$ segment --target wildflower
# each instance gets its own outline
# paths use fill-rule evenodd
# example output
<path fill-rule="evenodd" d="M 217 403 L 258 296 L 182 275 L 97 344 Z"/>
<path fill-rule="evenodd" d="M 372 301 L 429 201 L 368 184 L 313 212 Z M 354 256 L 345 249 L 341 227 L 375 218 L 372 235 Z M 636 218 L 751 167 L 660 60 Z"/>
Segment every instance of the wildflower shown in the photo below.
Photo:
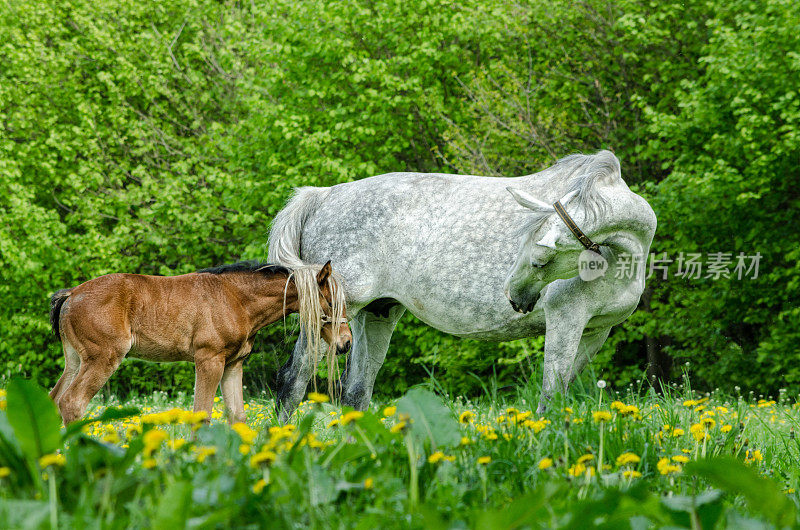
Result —
<path fill-rule="evenodd" d="M 684 435 L 685 433 L 685 431 L 683 429 L 679 428 L 675 428 L 672 432 L 672 437 L 679 437 Z"/>
<path fill-rule="evenodd" d="M 728 424 L 724 424 L 720 429 L 721 432 L 723 433 L 727 433 L 731 431 L 732 429 L 732 425 Z"/>
<path fill-rule="evenodd" d="M 386 418 L 387 417 L 393 416 L 396 412 L 398 407 L 394 406 L 390 406 L 385 408 L 384 407 L 383 414 Z"/>
<path fill-rule="evenodd" d="M 460 444 L 461 446 L 465 446 L 473 443 L 473 440 L 470 438 L 466 436 L 463 436 L 461 439 Z"/>
<path fill-rule="evenodd" d="M 616 460 L 617 466 L 624 466 L 639 463 L 641 459 L 639 456 L 633 453 L 622 453 Z"/>
<path fill-rule="evenodd" d="M 491 456 L 482 456 L 477 458 L 477 463 L 480 465 L 488 465 L 491 461 L 492 460 Z"/>
<path fill-rule="evenodd" d="M 202 463 L 208 458 L 206 457 L 212 456 L 216 454 L 217 448 L 213 446 L 203 446 L 195 448 L 196 454 L 196 461 Z"/>
<path fill-rule="evenodd" d="M 61 454 L 57 454 L 56 453 L 43 455 L 39 460 L 39 464 L 41 468 L 45 468 L 49 466 L 54 465 L 63 466 L 65 463 L 65 457 Z"/>
<path fill-rule="evenodd" d="M 667 475 L 681 472 L 681 467 L 678 465 L 670 463 L 670 458 L 664 457 L 659 460 L 657 464 L 657 468 L 661 475 Z"/>
<path fill-rule="evenodd" d="M 276 460 L 277 456 L 273 451 L 263 450 L 253 455 L 250 459 L 250 463 L 251 467 L 257 467 L 262 464 L 266 464 L 268 465 L 272 463 Z"/>
<path fill-rule="evenodd" d="M 248 444 L 240 444 L 239 448 L 239 452 L 243 455 L 248 455 L 252 447 Z"/>
<path fill-rule="evenodd" d="M 154 451 L 158 448 L 163 441 L 167 439 L 167 435 L 165 432 L 158 429 L 151 429 L 146 432 L 143 437 L 144 447 L 143 452 L 146 457 L 150 457 Z"/>
<path fill-rule="evenodd" d="M 315 403 L 320 404 L 328 402 L 330 400 L 328 396 L 324 394 L 315 392 L 309 392 L 308 397 L 309 400 Z"/>
<path fill-rule="evenodd" d="M 634 470 L 626 469 L 622 474 L 624 478 L 632 479 L 633 478 L 640 478 L 642 475 L 642 473 L 638 471 Z"/>
<path fill-rule="evenodd" d="M 328 428 L 332 428 L 338 426 L 339 424 L 339 419 L 334 418 L 336 419 L 331 420 L 327 425 Z"/>
<path fill-rule="evenodd" d="M 352 411 L 345 413 L 342 417 L 340 421 L 342 426 L 347 426 L 349 423 L 353 423 L 359 419 L 363 417 L 364 413 L 360 411 Z"/>
<path fill-rule="evenodd" d="M 177 438 L 179 439 L 171 440 L 167 441 L 167 445 L 170 449 L 174 450 L 178 450 L 186 444 L 186 440 L 181 438 Z"/>
<path fill-rule="evenodd" d="M 131 439 L 134 435 L 141 434 L 143 430 L 141 424 L 131 424 L 126 427 L 125 434 L 127 439 Z"/>
<path fill-rule="evenodd" d="M 710 437 L 709 436 L 706 431 L 706 427 L 701 423 L 697 423 L 690 426 L 690 431 L 695 440 L 699 442 Z"/>
<path fill-rule="evenodd" d="M 8 477 L 11 473 L 11 472 L 10 468 L 6 467 L 0 467 L 0 478 L 3 478 Z"/>
<path fill-rule="evenodd" d="M 691 399 L 683 402 L 683 406 L 686 407 L 693 407 L 698 405 L 699 403 L 698 401 Z"/>
<path fill-rule="evenodd" d="M 701 418 L 699 423 L 701 424 L 705 427 L 710 430 L 711 429 L 716 425 L 716 421 L 710 417 L 703 417 L 705 418 Z"/>
<path fill-rule="evenodd" d="M 538 464 L 538 469 L 542 470 L 547 469 L 553 466 L 553 459 L 548 457 L 544 457 L 546 458 L 541 459 Z"/>
<path fill-rule="evenodd" d="M 672 461 L 684 464 L 688 462 L 689 458 L 684 455 L 676 455 L 672 457 Z"/>
<path fill-rule="evenodd" d="M 400 421 L 394 425 L 390 428 L 390 432 L 394 434 L 400 433 L 401 432 L 406 428 L 407 424 L 405 421 Z"/>
<path fill-rule="evenodd" d="M 618 413 L 622 416 L 631 416 L 635 418 L 639 418 L 641 417 L 639 408 L 634 405 L 624 405 L 620 410 L 619 408 Z"/>
<path fill-rule="evenodd" d="M 374 481 L 372 477 L 368 477 L 368 478 L 364 480 L 364 488 L 367 489 L 372 489 L 374 486 Z"/>
<path fill-rule="evenodd" d="M 623 402 L 616 400 L 617 401 L 613 401 L 610 405 L 610 409 L 618 411 L 623 410 L 626 406 Z"/>
<path fill-rule="evenodd" d="M 451 462 L 455 460 L 455 457 L 446 455 L 440 451 L 437 451 L 429 456 L 428 461 L 429 463 L 434 464 L 438 463 L 442 461 L 447 461 Z"/>
<path fill-rule="evenodd" d="M 753 450 L 748 450 L 745 460 L 746 463 L 759 462 L 763 461 L 763 456 L 760 450 L 757 449 Z"/>
<path fill-rule="evenodd" d="M 609 421 L 612 417 L 611 413 L 607 411 L 602 410 L 600 411 L 596 411 L 592 412 L 593 421 L 596 423 L 600 423 Z"/>
<path fill-rule="evenodd" d="M 151 469 L 155 467 L 156 465 L 156 460 L 152 458 L 145 458 L 142 462 L 142 466 L 146 469 Z"/>
<path fill-rule="evenodd" d="M 585 454 L 578 458 L 577 463 L 579 464 L 583 464 L 592 460 L 595 458 L 593 454 Z"/>
<path fill-rule="evenodd" d="M 470 423 L 472 423 L 475 417 L 475 414 L 471 411 L 468 410 L 461 413 L 459 417 L 459 422 L 463 424 Z"/>
<path fill-rule="evenodd" d="M 562 411 L 568 414 L 573 414 L 573 409 L 570 407 L 565 407 Z"/>
<path fill-rule="evenodd" d="M 523 426 L 532 430 L 533 430 L 534 434 L 538 434 L 540 432 L 545 428 L 547 424 L 547 420 L 540 420 L 534 421 L 530 420 L 526 420 L 523 422 Z"/>
<path fill-rule="evenodd" d="M 231 427 L 239 436 L 245 444 L 252 444 L 257 436 L 257 432 L 244 423 L 235 423 Z"/>
<path fill-rule="evenodd" d="M 254 484 L 252 489 L 255 494 L 260 494 L 263 490 L 267 484 L 264 478 L 260 479 Z"/>
<path fill-rule="evenodd" d="M 603 389 L 606 387 L 606 383 L 604 380 L 600 379 L 601 380 L 598 380 L 596 384 L 599 389 Z"/>
<path fill-rule="evenodd" d="M 568 474 L 572 476 L 577 477 L 581 476 L 585 474 L 590 477 L 595 475 L 595 471 L 593 467 L 588 467 L 582 463 L 577 463 L 568 469 Z"/>

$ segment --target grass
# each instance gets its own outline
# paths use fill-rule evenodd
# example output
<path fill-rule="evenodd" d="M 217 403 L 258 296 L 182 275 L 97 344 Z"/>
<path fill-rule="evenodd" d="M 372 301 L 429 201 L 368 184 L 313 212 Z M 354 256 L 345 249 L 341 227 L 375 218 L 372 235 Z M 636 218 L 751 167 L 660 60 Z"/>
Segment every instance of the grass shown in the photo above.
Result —
<path fill-rule="evenodd" d="M 270 398 L 258 396 L 247 401 L 248 423 L 231 429 L 224 423 L 222 403 L 217 401 L 210 426 L 204 426 L 191 414 L 170 409 L 190 406 L 190 396 L 159 393 L 125 402 L 139 411 L 116 412 L 119 402 L 93 403 L 91 415 L 109 417 L 63 437 L 55 458 L 25 460 L 21 443 L 7 426 L 12 415 L 0 422 L 0 518 L 2 527 L 16 527 L 24 520 L 39 526 L 146 527 L 306 526 L 319 527 L 564 527 L 638 524 L 695 528 L 740 526 L 753 521 L 781 526 L 800 524 L 796 514 L 800 445 L 795 436 L 800 419 L 800 405 L 784 395 L 770 400 L 714 393 L 699 395 L 685 388 L 669 388 L 663 396 L 631 387 L 620 393 L 580 384 L 565 398 L 557 396 L 543 416 L 534 413 L 539 390 L 535 384 L 524 384 L 503 394 L 489 381 L 481 398 L 447 397 L 433 380 L 426 389 L 415 389 L 399 399 L 374 405 L 364 414 L 309 400 L 303 403 L 289 426 L 278 425 Z"/>

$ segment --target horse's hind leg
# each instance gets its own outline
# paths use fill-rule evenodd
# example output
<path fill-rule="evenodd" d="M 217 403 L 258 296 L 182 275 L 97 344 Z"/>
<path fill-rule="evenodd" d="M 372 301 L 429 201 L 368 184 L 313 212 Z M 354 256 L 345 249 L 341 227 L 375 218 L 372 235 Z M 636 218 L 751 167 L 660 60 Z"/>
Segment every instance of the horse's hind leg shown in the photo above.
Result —
<path fill-rule="evenodd" d="M 80 368 L 72 381 L 66 389 L 61 392 L 57 402 L 63 421 L 65 425 L 82 417 L 90 401 L 102 387 L 117 368 L 127 352 L 129 348 L 111 348 L 103 349 L 93 342 L 92 346 L 82 348 Z"/>
<path fill-rule="evenodd" d="M 65 365 L 64 370 L 56 384 L 50 392 L 50 396 L 53 401 L 57 403 L 64 391 L 68 388 L 78 372 L 81 364 L 80 357 L 74 347 L 65 339 L 62 344 L 65 360 Z"/>
<path fill-rule="evenodd" d="M 384 361 L 395 326 L 404 313 L 406 308 L 396 302 L 394 305 L 383 306 L 380 313 L 376 313 L 369 310 L 369 306 L 357 314 L 351 323 L 351 330 L 353 337 L 353 345 L 348 358 L 346 373 L 344 377 L 343 404 L 353 407 L 358 410 L 364 410 L 369 406 L 377 374 Z"/>

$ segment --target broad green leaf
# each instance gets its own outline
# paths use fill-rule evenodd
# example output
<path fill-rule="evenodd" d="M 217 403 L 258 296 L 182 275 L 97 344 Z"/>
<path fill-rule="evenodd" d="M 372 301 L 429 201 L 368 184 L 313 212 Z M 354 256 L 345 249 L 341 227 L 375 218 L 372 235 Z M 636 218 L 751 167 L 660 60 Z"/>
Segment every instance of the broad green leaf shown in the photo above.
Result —
<path fill-rule="evenodd" d="M 61 418 L 54 404 L 45 390 L 32 381 L 14 377 L 9 384 L 7 390 L 7 416 L 22 449 L 30 459 L 36 460 L 43 455 L 54 452 L 61 446 L 61 439 L 60 430 Z"/>
<path fill-rule="evenodd" d="M 420 387 L 416 387 L 408 391 L 397 403 L 397 413 L 401 415 L 405 414 L 409 416 L 411 432 L 420 439 L 429 441 L 433 450 L 439 447 L 448 447 L 457 445 L 461 438 L 457 420 L 452 414 L 449 408 L 444 405 L 441 398 L 431 392 Z"/>
<path fill-rule="evenodd" d="M 184 481 L 179 481 L 171 484 L 167 487 L 158 506 L 154 520 L 152 522 L 152 528 L 156 530 L 173 530 L 185 528 L 188 516 L 191 499 L 191 495 L 192 487 L 191 483 Z"/>
<path fill-rule="evenodd" d="M 711 460 L 702 460 L 689 463 L 686 467 L 686 473 L 704 478 L 717 487 L 731 494 L 743 496 L 751 510 L 760 513 L 779 526 L 790 525 L 795 522 L 795 507 L 791 500 L 783 493 L 775 482 L 768 478 L 759 475 L 756 471 L 737 460 L 729 457 L 724 457 Z"/>

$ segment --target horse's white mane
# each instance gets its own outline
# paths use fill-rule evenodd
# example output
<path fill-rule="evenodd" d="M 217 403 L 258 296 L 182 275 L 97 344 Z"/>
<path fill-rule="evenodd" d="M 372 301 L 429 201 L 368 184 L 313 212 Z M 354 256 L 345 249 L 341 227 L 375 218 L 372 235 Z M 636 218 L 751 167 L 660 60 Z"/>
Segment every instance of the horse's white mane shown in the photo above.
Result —
<path fill-rule="evenodd" d="M 575 196 L 570 200 L 570 204 L 576 204 L 589 216 L 596 218 L 604 213 L 606 207 L 606 203 L 599 190 L 601 183 L 609 183 L 622 177 L 619 162 L 615 155 L 609 151 L 603 150 L 593 155 L 575 154 L 567 156 L 561 159 L 554 165 L 544 170 L 540 173 L 546 180 L 542 188 L 549 191 L 548 196 L 543 198 L 551 203 L 571 192 L 576 192 Z M 529 220 L 518 230 L 518 235 L 533 234 L 554 212 L 541 212 L 531 211 Z"/>

